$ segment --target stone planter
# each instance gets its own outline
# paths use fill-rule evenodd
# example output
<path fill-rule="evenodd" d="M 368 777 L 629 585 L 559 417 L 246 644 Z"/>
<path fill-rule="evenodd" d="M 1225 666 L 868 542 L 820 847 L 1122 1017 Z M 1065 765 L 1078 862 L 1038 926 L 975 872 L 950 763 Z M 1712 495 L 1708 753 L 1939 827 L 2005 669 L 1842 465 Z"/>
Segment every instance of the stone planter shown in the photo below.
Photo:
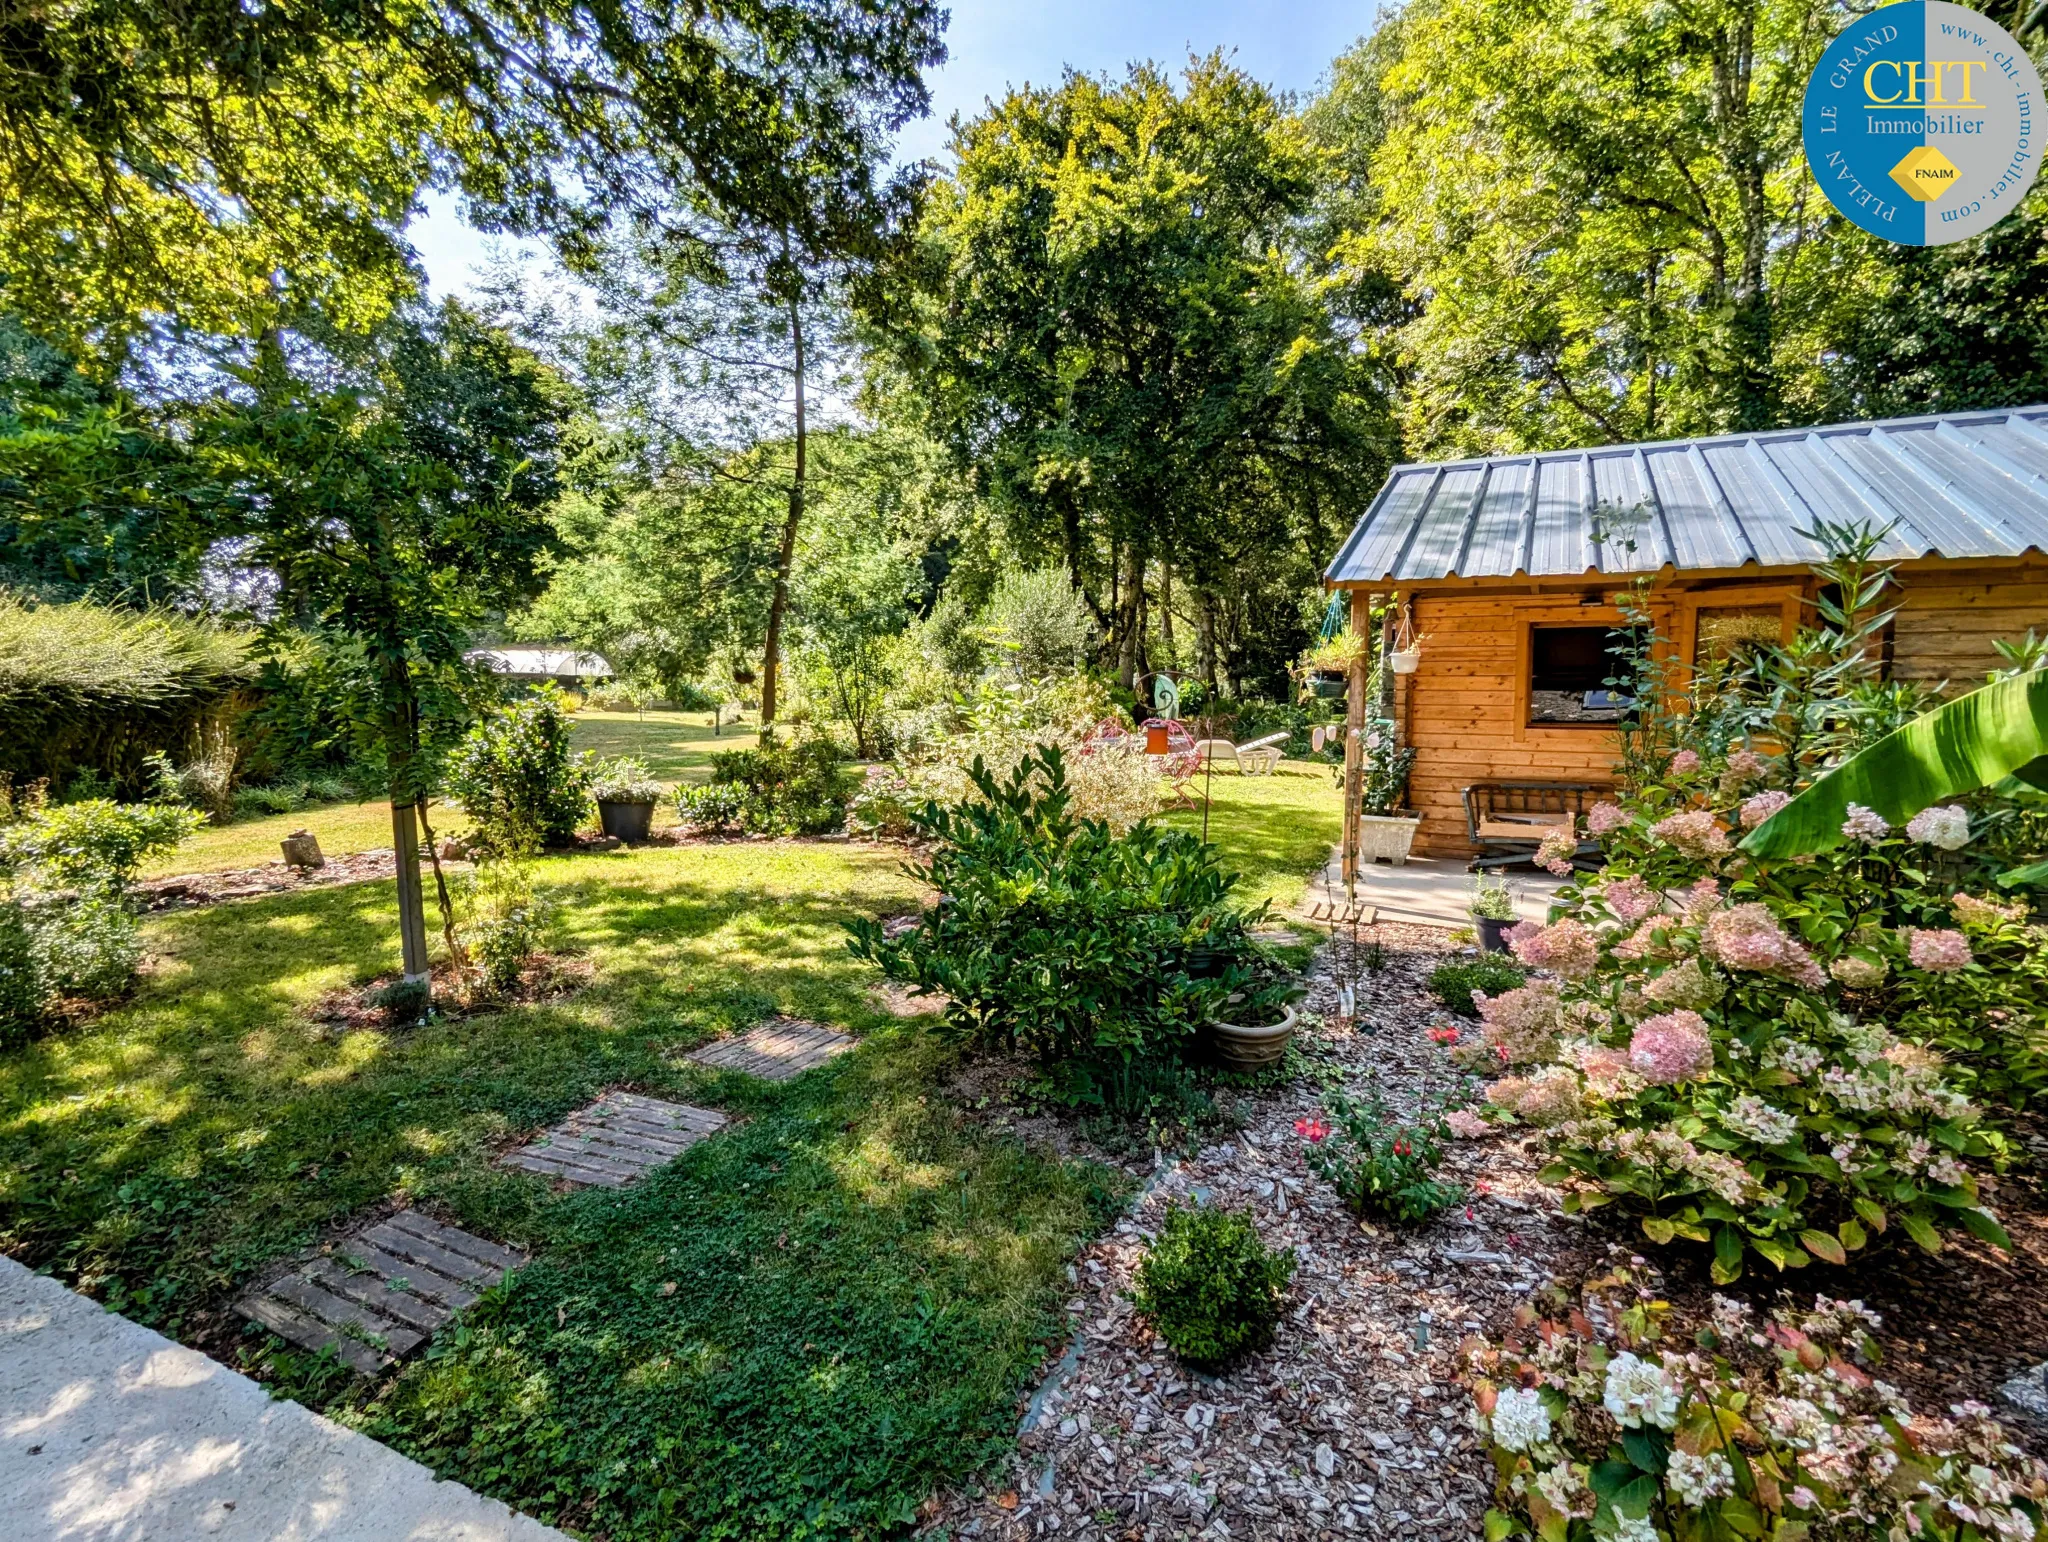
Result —
<path fill-rule="evenodd" d="M 1251 1071 L 1263 1069 L 1279 1062 L 1294 1033 L 1298 1015 L 1290 1004 L 1279 1022 L 1265 1026 L 1250 1026 L 1230 1024 L 1213 1017 L 1208 1021 L 1207 1030 L 1219 1061 L 1229 1069 Z"/>
<path fill-rule="evenodd" d="M 647 841 L 649 836 L 655 805 L 652 801 L 634 802 L 599 800 L 598 806 L 602 828 L 605 835 L 629 844 Z"/>
<path fill-rule="evenodd" d="M 1474 917 L 1474 923 L 1482 952 L 1493 953 L 1505 953 L 1509 951 L 1505 934 L 1520 922 L 1515 919 L 1505 919 Z"/>
<path fill-rule="evenodd" d="M 1405 865 L 1421 818 L 1420 814 L 1360 814 L 1359 819 L 1359 856 L 1362 864 L 1384 859 L 1396 867 Z"/>

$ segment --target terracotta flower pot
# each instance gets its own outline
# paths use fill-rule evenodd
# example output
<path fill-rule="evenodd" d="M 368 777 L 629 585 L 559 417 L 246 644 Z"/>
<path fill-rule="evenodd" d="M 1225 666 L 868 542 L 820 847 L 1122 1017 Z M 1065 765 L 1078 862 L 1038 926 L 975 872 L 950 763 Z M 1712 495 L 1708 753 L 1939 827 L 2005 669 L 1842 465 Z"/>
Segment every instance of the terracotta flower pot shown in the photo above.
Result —
<path fill-rule="evenodd" d="M 1283 1017 L 1278 1023 L 1264 1026 L 1235 1025 L 1210 1017 L 1207 1027 L 1218 1058 L 1226 1067 L 1236 1070 L 1260 1070 L 1280 1062 L 1294 1033 L 1297 1017 L 1295 1009 L 1290 1005 L 1284 1009 Z"/>
<path fill-rule="evenodd" d="M 1169 729 L 1163 724 L 1149 725 L 1145 728 L 1146 742 L 1145 752 L 1149 755 L 1166 755 L 1170 748 Z"/>

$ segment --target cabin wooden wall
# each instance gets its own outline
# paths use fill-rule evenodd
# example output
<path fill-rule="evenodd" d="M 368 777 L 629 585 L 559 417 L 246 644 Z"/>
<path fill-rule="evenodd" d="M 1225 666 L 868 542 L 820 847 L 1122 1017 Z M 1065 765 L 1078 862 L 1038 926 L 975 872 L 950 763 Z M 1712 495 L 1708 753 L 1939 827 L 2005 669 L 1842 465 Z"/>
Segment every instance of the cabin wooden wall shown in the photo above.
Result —
<path fill-rule="evenodd" d="M 1463 808 L 1462 788 L 1483 781 L 1558 781 L 1612 784 L 1616 745 L 1612 731 L 1590 727 L 1532 727 L 1527 724 L 1527 635 L 1530 624 L 1618 625 L 1621 614 L 1589 591 L 1542 594 L 1421 592 L 1412 597 L 1414 624 L 1423 638 L 1419 671 L 1396 681 L 1395 716 L 1404 740 L 1418 750 L 1408 801 L 1424 815 L 1414 849 L 1423 856 L 1462 857 L 1471 855 Z M 1931 565 L 1904 570 L 1891 649 L 1891 677 L 1970 689 L 2000 662 L 1992 641 L 2024 638 L 2029 628 L 2048 636 L 2048 559 L 2033 558 L 1995 566 Z M 1696 606 L 1784 601 L 1787 636 L 1803 615 L 1798 596 L 1812 593 L 1808 574 L 1728 575 L 1659 586 L 1653 593 L 1653 623 L 1689 656 Z"/>
<path fill-rule="evenodd" d="M 1525 780 L 1611 783 L 1615 749 L 1612 731 L 1596 727 L 1532 728 L 1525 725 L 1526 631 L 1531 622 L 1583 625 L 1620 624 L 1620 613 L 1605 606 L 1583 606 L 1578 596 L 1420 595 L 1414 602 L 1415 627 L 1423 640 L 1417 673 L 1396 679 L 1396 716 L 1404 741 L 1418 749 L 1408 801 L 1423 814 L 1414 849 L 1425 856 L 1468 856 L 1471 852 L 1462 799 L 1462 788 L 1477 782 Z"/>
<path fill-rule="evenodd" d="M 2048 564 L 2035 563 L 2001 570 L 1902 573 L 1904 591 L 1894 629 L 1891 666 L 1892 678 L 1935 684 L 1945 680 L 1958 689 L 1980 685 L 1987 672 L 2003 663 L 1992 644 L 1996 639 L 2022 640 L 2030 629 L 2048 636 Z"/>

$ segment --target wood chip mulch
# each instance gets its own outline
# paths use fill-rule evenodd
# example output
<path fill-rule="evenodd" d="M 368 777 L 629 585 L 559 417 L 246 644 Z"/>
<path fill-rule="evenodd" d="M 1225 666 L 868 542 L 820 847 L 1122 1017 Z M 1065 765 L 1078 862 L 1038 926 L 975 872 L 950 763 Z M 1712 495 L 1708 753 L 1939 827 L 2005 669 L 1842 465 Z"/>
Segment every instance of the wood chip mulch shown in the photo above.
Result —
<path fill-rule="evenodd" d="M 1531 1142 L 1505 1134 L 1456 1143 L 1444 1176 L 1467 1185 L 1469 1200 L 1418 1229 L 1362 1226 L 1303 1165 L 1294 1121 L 1320 1111 L 1317 1088 L 1299 1077 L 1284 1088 L 1245 1095 L 1242 1128 L 1185 1158 L 1157 1157 L 1134 1208 L 1070 1267 L 1070 1340 L 1021 1410 L 1019 1449 L 988 1479 L 935 1495 L 920 1514 L 921 1534 L 1016 1541 L 1047 1536 L 1162 1542 L 1169 1537 L 1474 1539 L 1490 1499 L 1492 1469 L 1472 1427 L 1470 1399 L 1457 1377 L 1456 1346 L 1467 1332 L 1505 1333 L 1516 1305 L 1553 1280 L 1569 1287 L 1616 1261 L 1656 1273 L 1682 1312 L 1706 1307 L 1705 1259 L 1647 1245 L 1624 1222 L 1563 1216 Z M 1994 1404 L 2016 1433 L 2040 1450 L 2048 1430 L 1997 1399 L 1997 1387 L 2016 1370 L 2048 1358 L 2048 1208 L 2032 1180 L 2009 1178 L 1996 1199 L 2016 1246 L 2010 1258 L 1970 1243 L 1933 1258 L 1898 1249 L 1847 1275 L 1812 1267 L 1789 1280 L 1792 1295 L 1857 1295 L 1886 1316 L 1888 1371 L 1919 1407 L 1942 1408 L 1969 1396 Z M 1135 1313 L 1128 1296 L 1134 1271 L 1168 1203 L 1194 1198 L 1251 1212 L 1269 1245 L 1292 1247 L 1299 1261 L 1291 1309 L 1272 1346 L 1213 1378 L 1189 1371 Z M 1360 929 L 1361 949 L 1345 927 L 1316 956 L 1307 1007 L 1334 1025 L 1340 985 L 1356 983 L 1357 1027 L 1315 1032 L 1326 1077 L 1356 1090 L 1376 1080 L 1395 1108 L 1412 1108 L 1425 1080 L 1443 1085 L 1447 1058 L 1427 1030 L 1455 1022 L 1422 984 L 1452 948 L 1441 930 L 1385 924 Z M 1035 1142 L 1048 1134 L 1042 1113 L 1003 1107 L 1000 1092 L 983 1080 L 994 1121 Z M 1787 1285 L 1752 1273 L 1734 1293 L 1769 1306 Z M 1070 1128 L 1050 1144 L 1091 1155 Z"/>

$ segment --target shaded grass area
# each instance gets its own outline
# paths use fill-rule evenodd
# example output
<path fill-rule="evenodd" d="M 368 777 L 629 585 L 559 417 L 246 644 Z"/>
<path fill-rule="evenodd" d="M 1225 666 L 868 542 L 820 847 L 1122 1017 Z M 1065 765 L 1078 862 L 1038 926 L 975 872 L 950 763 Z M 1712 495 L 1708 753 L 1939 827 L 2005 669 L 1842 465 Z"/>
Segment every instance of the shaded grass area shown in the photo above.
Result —
<path fill-rule="evenodd" d="M 307 1015 L 323 993 L 396 966 L 389 885 L 365 884 L 172 914 L 148 927 L 156 963 L 137 997 L 70 1033 L 0 1056 L 0 1247 L 175 1335 L 233 1347 L 261 1375 L 481 1489 L 581 1528 L 623 1537 L 868 1534 L 900 1524 L 936 1482 L 962 1477 L 1008 1439 L 1015 1391 L 1058 1328 L 1063 1261 L 1111 1203 L 1106 1173 L 1047 1159 L 969 1124 L 931 1091 L 950 1052 L 868 1000 L 869 971 L 844 951 L 842 922 L 915 903 L 894 849 L 751 842 L 544 859 L 539 879 L 563 905 L 562 942 L 595 958 L 597 983 L 572 1000 L 398 1031 L 325 1030 Z M 477 1307 L 379 1395 L 223 1316 L 232 1293 L 296 1251 L 395 1198 L 537 1251 L 537 1261 Z M 542 1179 L 492 1168 L 494 1153 L 619 1084 L 732 1111 L 739 1123 L 632 1190 L 556 1196 Z M 679 1051 L 779 1012 L 823 1019 L 865 1035 L 860 1050 L 785 1088 L 680 1063 Z"/>
<path fill-rule="evenodd" d="M 1209 780 L 1209 838 L 1218 850 L 1224 867 L 1242 874 L 1236 896 L 1248 904 L 1268 899 L 1278 911 L 1298 905 L 1310 878 L 1322 867 L 1342 834 L 1341 797 L 1327 766 L 1286 761 L 1270 776 L 1248 777 L 1219 771 Z M 1198 777 L 1192 786 L 1198 806 L 1165 816 L 1171 824 L 1198 832 L 1202 829 L 1203 780 Z"/>
<path fill-rule="evenodd" d="M 543 1517 L 616 1539 L 874 1536 L 910 1524 L 926 1492 L 993 1459 L 1013 1438 L 1015 1392 L 1060 1331 L 1061 1264 L 1119 1197 L 1104 1182 L 1057 1172 L 1016 1144 L 983 1137 L 925 1094 L 941 1051 L 898 1028 L 834 1068 L 752 1101 L 748 1121 L 622 1195 L 590 1195 L 552 1207 L 537 1222 L 543 1253 L 352 1423 L 421 1461 Z"/>

